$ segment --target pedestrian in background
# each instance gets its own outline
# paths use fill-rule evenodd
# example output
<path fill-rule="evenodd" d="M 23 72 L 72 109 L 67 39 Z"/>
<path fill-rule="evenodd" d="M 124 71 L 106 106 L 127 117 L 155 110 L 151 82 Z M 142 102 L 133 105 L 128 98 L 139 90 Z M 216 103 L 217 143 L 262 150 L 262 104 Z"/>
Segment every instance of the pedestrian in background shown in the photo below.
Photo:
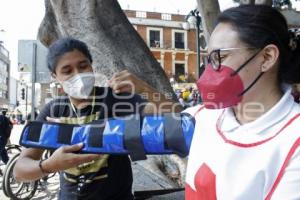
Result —
<path fill-rule="evenodd" d="M 7 164 L 7 163 L 9 159 L 8 154 L 5 148 L 6 145 L 10 137 L 11 131 L 13 126 L 9 119 L 6 115 L 6 111 L 4 109 L 2 112 L 2 115 L 0 115 L 0 157 L 3 163 Z"/>

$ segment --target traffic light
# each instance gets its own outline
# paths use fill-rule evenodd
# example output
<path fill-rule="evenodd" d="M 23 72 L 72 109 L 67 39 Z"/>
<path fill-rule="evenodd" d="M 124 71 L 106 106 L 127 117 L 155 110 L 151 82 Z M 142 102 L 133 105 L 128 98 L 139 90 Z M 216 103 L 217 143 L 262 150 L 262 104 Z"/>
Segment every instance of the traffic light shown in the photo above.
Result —
<path fill-rule="evenodd" d="M 21 91 L 21 99 L 24 100 L 25 100 L 25 88 L 22 88 Z"/>

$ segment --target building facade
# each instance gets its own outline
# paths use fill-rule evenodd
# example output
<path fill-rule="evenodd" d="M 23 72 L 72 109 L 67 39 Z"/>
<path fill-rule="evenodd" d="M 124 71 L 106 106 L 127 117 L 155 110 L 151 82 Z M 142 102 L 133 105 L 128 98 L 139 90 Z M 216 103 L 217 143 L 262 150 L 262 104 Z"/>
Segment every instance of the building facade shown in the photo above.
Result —
<path fill-rule="evenodd" d="M 3 43 L 0 43 L 0 109 L 9 109 L 10 104 L 9 99 L 9 85 L 10 79 L 9 81 L 10 67 L 9 52 L 3 45 Z"/>
<path fill-rule="evenodd" d="M 168 77 L 174 77 L 177 82 L 194 82 L 199 76 L 199 70 L 197 64 L 197 36 L 195 27 L 189 30 L 183 30 L 183 23 L 186 23 L 184 15 L 148 12 L 128 10 L 124 10 L 124 12 L 132 24 L 148 46 L 156 59 L 161 65 Z M 200 49 L 204 51 L 206 49 Z"/>

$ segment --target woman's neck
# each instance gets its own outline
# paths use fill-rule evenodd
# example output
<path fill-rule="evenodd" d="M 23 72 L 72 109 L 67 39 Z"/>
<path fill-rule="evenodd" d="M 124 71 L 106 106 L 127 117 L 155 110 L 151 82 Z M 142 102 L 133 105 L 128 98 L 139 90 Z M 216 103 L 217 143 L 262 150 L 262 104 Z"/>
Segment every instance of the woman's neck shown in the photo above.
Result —
<path fill-rule="evenodd" d="M 275 86 L 268 89 L 270 90 L 265 90 L 255 94 L 255 98 L 252 100 L 246 100 L 233 108 L 234 113 L 237 120 L 240 124 L 245 124 L 251 122 L 255 120 L 264 114 L 272 108 L 281 98 L 283 94 L 279 87 Z"/>

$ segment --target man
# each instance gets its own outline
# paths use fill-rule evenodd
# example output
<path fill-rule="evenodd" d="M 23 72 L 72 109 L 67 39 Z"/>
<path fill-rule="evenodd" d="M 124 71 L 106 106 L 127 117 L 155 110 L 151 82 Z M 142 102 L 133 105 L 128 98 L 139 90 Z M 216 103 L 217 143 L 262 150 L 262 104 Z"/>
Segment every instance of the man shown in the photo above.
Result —
<path fill-rule="evenodd" d="M 6 112 L 4 109 L 2 112 L 2 115 L 0 115 L 0 157 L 2 161 L 6 164 L 8 162 L 9 158 L 6 150 L 5 147 L 10 136 L 12 127 L 12 123 L 10 121 L 6 116 Z"/>
<path fill-rule="evenodd" d="M 92 58 L 86 44 L 78 40 L 70 38 L 65 38 L 57 41 L 49 47 L 48 60 L 48 66 L 53 76 L 62 86 L 67 96 L 55 100 L 46 105 L 39 115 L 37 120 L 42 121 L 62 122 L 72 124 L 82 124 L 91 122 L 98 119 L 104 119 L 114 117 L 122 116 L 134 113 L 153 113 L 161 103 L 171 103 L 164 107 L 164 109 L 171 108 L 174 104 L 162 95 L 159 101 L 153 100 L 157 91 L 128 72 L 124 71 L 113 76 L 109 83 L 110 88 L 106 88 L 94 87 L 95 79 L 92 66 Z M 128 156 L 85 154 L 76 154 L 82 147 L 82 144 L 67 146 L 57 149 L 48 160 L 40 161 L 43 150 L 30 148 L 23 151 L 14 169 L 14 173 L 17 180 L 25 181 L 36 180 L 52 172 L 60 171 L 60 188 L 59 199 L 131 200 L 133 199 L 132 190 L 132 174 L 130 162 Z M 138 94 L 147 92 L 149 98 L 146 102 Z M 136 94 L 130 94 L 133 90 Z"/>

